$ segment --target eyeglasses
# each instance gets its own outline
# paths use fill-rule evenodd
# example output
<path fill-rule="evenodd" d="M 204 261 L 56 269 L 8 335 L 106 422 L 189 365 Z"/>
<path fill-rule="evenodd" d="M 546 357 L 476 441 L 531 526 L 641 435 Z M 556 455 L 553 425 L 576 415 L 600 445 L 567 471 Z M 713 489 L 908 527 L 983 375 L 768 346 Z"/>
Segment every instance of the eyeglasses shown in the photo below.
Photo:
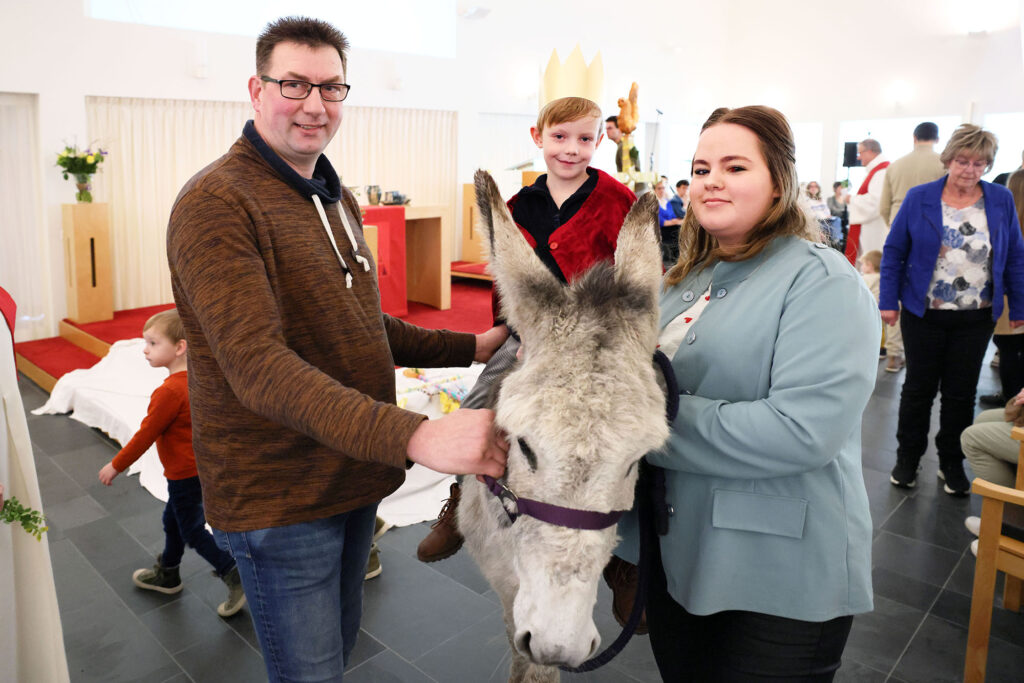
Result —
<path fill-rule="evenodd" d="M 319 88 L 322 100 L 332 102 L 340 102 L 345 100 L 350 90 L 350 85 L 343 83 L 324 83 L 316 84 L 300 80 L 280 80 L 265 76 L 261 76 L 261 81 L 271 83 L 278 83 L 283 98 L 298 100 L 306 99 L 311 93 L 313 88 Z"/>
<path fill-rule="evenodd" d="M 952 161 L 958 168 L 963 169 L 970 167 L 977 171 L 982 171 L 988 166 L 988 162 L 984 161 L 973 161 L 961 158 L 954 158 Z"/>

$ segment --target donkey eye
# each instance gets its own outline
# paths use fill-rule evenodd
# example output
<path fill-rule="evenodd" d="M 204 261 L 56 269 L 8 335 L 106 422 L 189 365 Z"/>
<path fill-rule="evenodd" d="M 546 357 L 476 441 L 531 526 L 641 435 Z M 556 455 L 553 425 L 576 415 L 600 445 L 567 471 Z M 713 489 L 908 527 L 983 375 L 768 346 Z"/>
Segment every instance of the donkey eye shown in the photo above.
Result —
<path fill-rule="evenodd" d="M 521 451 L 525 457 L 532 471 L 536 471 L 537 467 L 537 459 L 536 455 L 521 436 L 517 441 L 517 442 Z"/>

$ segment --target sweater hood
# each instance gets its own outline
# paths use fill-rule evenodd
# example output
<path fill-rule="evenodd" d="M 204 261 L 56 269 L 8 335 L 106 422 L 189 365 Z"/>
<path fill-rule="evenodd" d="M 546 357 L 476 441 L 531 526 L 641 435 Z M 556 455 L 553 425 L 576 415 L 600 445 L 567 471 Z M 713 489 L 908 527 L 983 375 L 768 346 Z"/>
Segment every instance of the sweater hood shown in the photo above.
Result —
<path fill-rule="evenodd" d="M 250 141 L 259 153 L 286 182 L 306 197 L 318 196 L 322 202 L 329 203 L 339 202 L 342 198 L 341 181 L 326 156 L 321 154 L 317 160 L 312 179 L 305 178 L 284 161 L 263 139 L 255 129 L 254 121 L 250 119 L 244 126 L 243 136 Z"/>

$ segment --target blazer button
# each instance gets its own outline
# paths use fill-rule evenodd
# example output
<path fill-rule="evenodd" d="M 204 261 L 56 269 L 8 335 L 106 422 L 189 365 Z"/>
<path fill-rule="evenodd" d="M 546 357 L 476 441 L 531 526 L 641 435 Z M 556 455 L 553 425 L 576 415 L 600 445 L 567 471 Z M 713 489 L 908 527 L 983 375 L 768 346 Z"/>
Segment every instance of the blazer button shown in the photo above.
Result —
<path fill-rule="evenodd" d="M 667 507 L 667 513 L 669 516 L 673 516 L 675 511 L 673 506 L 669 505 Z"/>
<path fill-rule="evenodd" d="M 549 245 L 549 249 L 552 250 L 554 250 L 558 248 L 558 243 L 556 242 L 551 242 Z"/>
<path fill-rule="evenodd" d="M 694 291 L 686 290 L 682 295 L 682 300 L 685 302 L 689 302 L 694 300 L 695 296 Z"/>
<path fill-rule="evenodd" d="M 695 332 L 691 331 L 690 331 L 686 338 L 686 343 L 688 344 L 692 344 L 696 341 L 696 336 Z"/>
<path fill-rule="evenodd" d="M 727 290 L 724 288 L 722 288 L 716 291 L 716 298 L 720 298 L 718 299 L 724 298 L 727 294 Z"/>

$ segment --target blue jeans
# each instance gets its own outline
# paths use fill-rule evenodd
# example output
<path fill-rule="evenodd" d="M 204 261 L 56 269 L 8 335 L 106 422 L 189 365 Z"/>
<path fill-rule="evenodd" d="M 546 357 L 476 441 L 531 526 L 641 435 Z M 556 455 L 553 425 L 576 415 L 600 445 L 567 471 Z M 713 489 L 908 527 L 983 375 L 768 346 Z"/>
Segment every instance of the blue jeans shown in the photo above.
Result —
<path fill-rule="evenodd" d="M 198 476 L 180 480 L 168 480 L 168 500 L 163 515 L 163 523 L 165 534 L 165 545 L 162 557 L 162 564 L 166 567 L 175 567 L 180 564 L 186 545 L 193 548 L 202 557 L 212 565 L 218 576 L 223 576 L 232 569 L 235 563 L 230 554 L 219 547 L 210 533 L 205 527 L 206 522 L 202 499 L 202 492 Z"/>
<path fill-rule="evenodd" d="M 227 538 L 237 563 L 270 681 L 340 681 L 357 637 L 361 616 L 363 583 L 374 529 L 377 503 L 328 518 L 309 522 L 245 532 L 227 532 Z"/>

